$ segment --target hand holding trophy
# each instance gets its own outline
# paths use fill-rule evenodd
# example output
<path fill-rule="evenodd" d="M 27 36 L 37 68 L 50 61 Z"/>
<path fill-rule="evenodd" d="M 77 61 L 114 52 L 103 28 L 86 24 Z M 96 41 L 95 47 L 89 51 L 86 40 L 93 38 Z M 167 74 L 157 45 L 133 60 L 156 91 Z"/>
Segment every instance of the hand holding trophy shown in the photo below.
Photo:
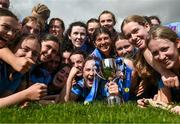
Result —
<path fill-rule="evenodd" d="M 123 103 L 123 101 L 122 97 L 119 96 L 119 92 L 117 83 L 114 82 L 119 78 L 119 75 L 117 75 L 117 71 L 119 74 L 118 70 L 118 66 L 117 66 L 114 58 L 108 58 L 103 60 L 102 59 L 103 70 L 102 75 L 103 73 L 103 79 L 107 80 L 108 82 L 108 86 L 109 94 L 111 94 L 107 97 L 107 101 L 109 105 L 119 104 Z"/>

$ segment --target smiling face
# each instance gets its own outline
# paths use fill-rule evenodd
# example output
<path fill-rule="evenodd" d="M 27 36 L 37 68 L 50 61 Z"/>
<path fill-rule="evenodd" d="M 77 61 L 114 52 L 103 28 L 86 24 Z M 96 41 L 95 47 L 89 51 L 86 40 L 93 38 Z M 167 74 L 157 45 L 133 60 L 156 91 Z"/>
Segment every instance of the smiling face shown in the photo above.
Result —
<path fill-rule="evenodd" d="M 64 66 L 61 70 L 59 70 L 57 74 L 55 76 L 53 82 L 54 85 L 59 88 L 63 88 L 63 86 L 65 86 L 67 79 L 69 75 L 70 69 L 72 69 L 68 66 Z"/>
<path fill-rule="evenodd" d="M 71 52 L 65 51 L 64 51 L 62 55 L 62 63 L 69 64 L 70 64 L 69 60 L 70 58 Z"/>
<path fill-rule="evenodd" d="M 125 57 L 127 55 L 132 53 L 133 51 L 133 47 L 129 42 L 128 40 L 124 39 L 119 39 L 119 40 L 115 42 L 115 46 L 116 52 L 118 56 Z"/>
<path fill-rule="evenodd" d="M 88 88 L 91 88 L 92 87 L 95 74 L 95 68 L 96 68 L 95 64 L 95 60 L 90 60 L 86 61 L 86 63 L 84 65 L 83 72 L 83 76 L 85 83 Z"/>
<path fill-rule="evenodd" d="M 149 42 L 148 47 L 150 50 L 155 60 L 157 60 L 164 68 L 171 69 L 179 68 L 180 67 L 179 62 L 179 57 L 178 50 L 175 44 L 167 39 L 153 39 Z"/>
<path fill-rule="evenodd" d="M 86 36 L 86 29 L 84 27 L 80 26 L 73 26 L 71 32 L 69 36 L 69 38 L 72 42 L 72 43 L 75 48 L 79 48 L 84 44 Z"/>
<path fill-rule="evenodd" d="M 41 48 L 39 41 L 36 39 L 28 38 L 30 39 L 26 39 L 21 42 L 16 46 L 15 51 L 15 55 L 19 57 L 23 57 L 28 58 L 34 61 L 35 63 L 37 59 L 38 59 Z"/>
<path fill-rule="evenodd" d="M 48 61 L 45 65 L 49 72 L 54 73 L 52 72 L 56 72 L 61 63 L 60 59 L 61 61 L 61 57 L 58 53 L 52 60 Z"/>
<path fill-rule="evenodd" d="M 62 21 L 61 23 L 59 20 L 55 20 L 51 22 L 53 23 L 50 24 L 49 30 L 49 33 L 61 38 L 63 37 L 63 34 L 64 30 L 61 25 L 62 25 Z"/>
<path fill-rule="evenodd" d="M 84 59 L 83 55 L 79 54 L 74 54 L 70 56 L 70 61 L 72 65 L 73 66 L 79 69 L 78 74 L 77 72 L 76 76 L 82 76 L 82 72 L 83 68 Z"/>
<path fill-rule="evenodd" d="M 115 24 L 114 25 L 114 21 L 112 15 L 109 13 L 105 13 L 101 15 L 99 19 L 100 24 L 101 26 L 106 28 L 110 31 L 112 31 Z"/>
<path fill-rule="evenodd" d="M 146 26 L 143 26 L 136 22 L 128 22 L 130 23 L 126 23 L 123 28 L 123 30 L 124 34 L 131 44 L 140 49 L 142 49 L 146 48 L 146 41 L 148 34 L 149 29 L 150 31 L 150 26 L 147 24 L 144 25 Z"/>
<path fill-rule="evenodd" d="M 40 56 L 40 61 L 43 62 L 47 62 L 51 60 L 51 58 L 52 60 L 54 56 L 55 57 L 59 50 L 59 43 L 56 42 L 51 40 L 46 40 L 48 41 L 42 41 L 41 44 L 42 46 Z"/>
<path fill-rule="evenodd" d="M 12 17 L 8 16 L 1 16 L 0 19 L 0 48 L 4 47 L 14 40 L 16 35 L 19 30 L 18 29 L 18 21 Z"/>
<path fill-rule="evenodd" d="M 89 35 L 92 37 L 95 30 L 100 27 L 100 24 L 97 22 L 90 22 L 89 24 L 88 22 L 87 30 Z"/>
<path fill-rule="evenodd" d="M 98 48 L 103 54 L 108 55 L 110 54 L 112 42 L 110 36 L 108 34 L 102 33 L 97 36 L 96 37 L 95 44 L 96 48 Z"/>

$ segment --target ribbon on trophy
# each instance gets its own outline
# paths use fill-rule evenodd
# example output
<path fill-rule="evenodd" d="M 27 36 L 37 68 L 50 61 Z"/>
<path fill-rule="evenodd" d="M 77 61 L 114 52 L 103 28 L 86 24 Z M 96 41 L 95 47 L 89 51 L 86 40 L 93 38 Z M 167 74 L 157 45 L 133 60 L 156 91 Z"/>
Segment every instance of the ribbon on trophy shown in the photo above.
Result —
<path fill-rule="evenodd" d="M 120 90 L 122 94 L 122 96 L 124 100 L 124 101 L 128 101 L 130 94 L 129 94 L 131 83 L 131 79 L 132 81 L 131 77 L 132 73 L 132 69 L 125 64 L 123 58 L 119 57 L 117 58 L 116 59 L 116 63 L 119 67 L 118 68 L 122 73 L 123 71 L 123 76 L 124 74 L 123 78 L 119 78 L 118 83 L 119 87 L 120 85 Z"/>

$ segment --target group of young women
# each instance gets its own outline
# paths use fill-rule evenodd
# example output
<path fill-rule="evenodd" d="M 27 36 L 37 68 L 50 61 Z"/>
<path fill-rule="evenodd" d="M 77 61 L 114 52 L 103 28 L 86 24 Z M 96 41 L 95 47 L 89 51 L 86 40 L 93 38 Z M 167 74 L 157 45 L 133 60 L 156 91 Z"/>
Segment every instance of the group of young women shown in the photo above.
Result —
<path fill-rule="evenodd" d="M 90 103 L 96 100 L 105 100 L 110 96 L 119 96 L 126 102 L 129 100 L 138 100 L 138 106 L 145 106 L 146 102 L 145 98 L 151 98 L 155 101 L 159 101 L 168 104 L 173 101 L 177 102 L 180 100 L 179 81 L 179 72 L 180 64 L 179 53 L 180 41 L 176 33 L 170 29 L 159 24 L 152 25 L 148 18 L 138 15 L 132 15 L 125 18 L 121 25 L 121 33 L 118 33 L 114 28 L 115 23 L 116 23 L 114 14 L 109 11 L 103 11 L 100 15 L 98 19 L 90 19 L 87 24 L 79 21 L 77 22 L 73 22 L 66 31 L 65 36 L 61 36 L 65 30 L 63 21 L 56 18 L 50 21 L 49 30 L 42 32 L 44 33 L 49 32 L 39 39 L 37 33 L 26 30 L 26 36 L 17 35 L 19 27 L 18 26 L 18 19 L 11 11 L 1 8 L 0 11 L 0 42 L 1 74 L 0 78 L 1 92 L 0 105 L 1 107 L 25 101 L 26 100 L 52 100 L 56 103 L 60 103 L 72 101 L 80 101 L 84 103 Z M 103 75 L 104 69 L 102 63 L 107 59 L 113 59 L 116 65 L 114 80 L 109 79 L 104 79 Z M 179 113 L 180 109 L 177 107 L 172 110 Z M 14 64 L 11 60 L 17 61 Z M 38 23 L 37 19 L 35 22 Z"/>

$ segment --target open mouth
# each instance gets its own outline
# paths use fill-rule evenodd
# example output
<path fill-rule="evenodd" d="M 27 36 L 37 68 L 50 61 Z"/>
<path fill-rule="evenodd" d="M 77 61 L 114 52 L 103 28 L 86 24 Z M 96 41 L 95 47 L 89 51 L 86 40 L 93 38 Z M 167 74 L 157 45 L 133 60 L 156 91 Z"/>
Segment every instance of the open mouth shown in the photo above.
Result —
<path fill-rule="evenodd" d="M 56 36 L 57 35 L 59 34 L 55 31 L 53 31 L 52 34 Z"/>
<path fill-rule="evenodd" d="M 111 26 L 107 25 L 102 26 L 108 29 L 110 29 L 110 27 Z"/>
<path fill-rule="evenodd" d="M 4 38 L 5 37 L 0 36 L 0 41 L 4 43 L 6 45 L 8 41 Z"/>
<path fill-rule="evenodd" d="M 101 46 L 101 49 L 106 50 L 110 49 L 109 48 L 109 46 L 105 45 Z"/>
<path fill-rule="evenodd" d="M 6 42 L 7 42 L 7 39 L 6 39 L 0 35 L 0 40 L 2 40 Z"/>
<path fill-rule="evenodd" d="M 57 78 L 58 82 L 61 82 L 59 83 L 63 82 L 62 78 L 58 77 Z"/>
<path fill-rule="evenodd" d="M 140 47 L 142 45 L 142 41 L 140 40 L 138 40 L 137 44 L 136 42 L 137 47 Z"/>
<path fill-rule="evenodd" d="M 87 78 L 90 84 L 93 84 L 94 78 L 92 77 L 93 78 L 89 77 L 91 78 Z"/>
<path fill-rule="evenodd" d="M 170 62 L 166 59 L 162 61 L 163 64 L 168 65 L 169 63 Z"/>
<path fill-rule="evenodd" d="M 83 41 L 77 40 L 76 43 L 77 44 L 79 45 L 83 43 L 81 42 Z"/>

